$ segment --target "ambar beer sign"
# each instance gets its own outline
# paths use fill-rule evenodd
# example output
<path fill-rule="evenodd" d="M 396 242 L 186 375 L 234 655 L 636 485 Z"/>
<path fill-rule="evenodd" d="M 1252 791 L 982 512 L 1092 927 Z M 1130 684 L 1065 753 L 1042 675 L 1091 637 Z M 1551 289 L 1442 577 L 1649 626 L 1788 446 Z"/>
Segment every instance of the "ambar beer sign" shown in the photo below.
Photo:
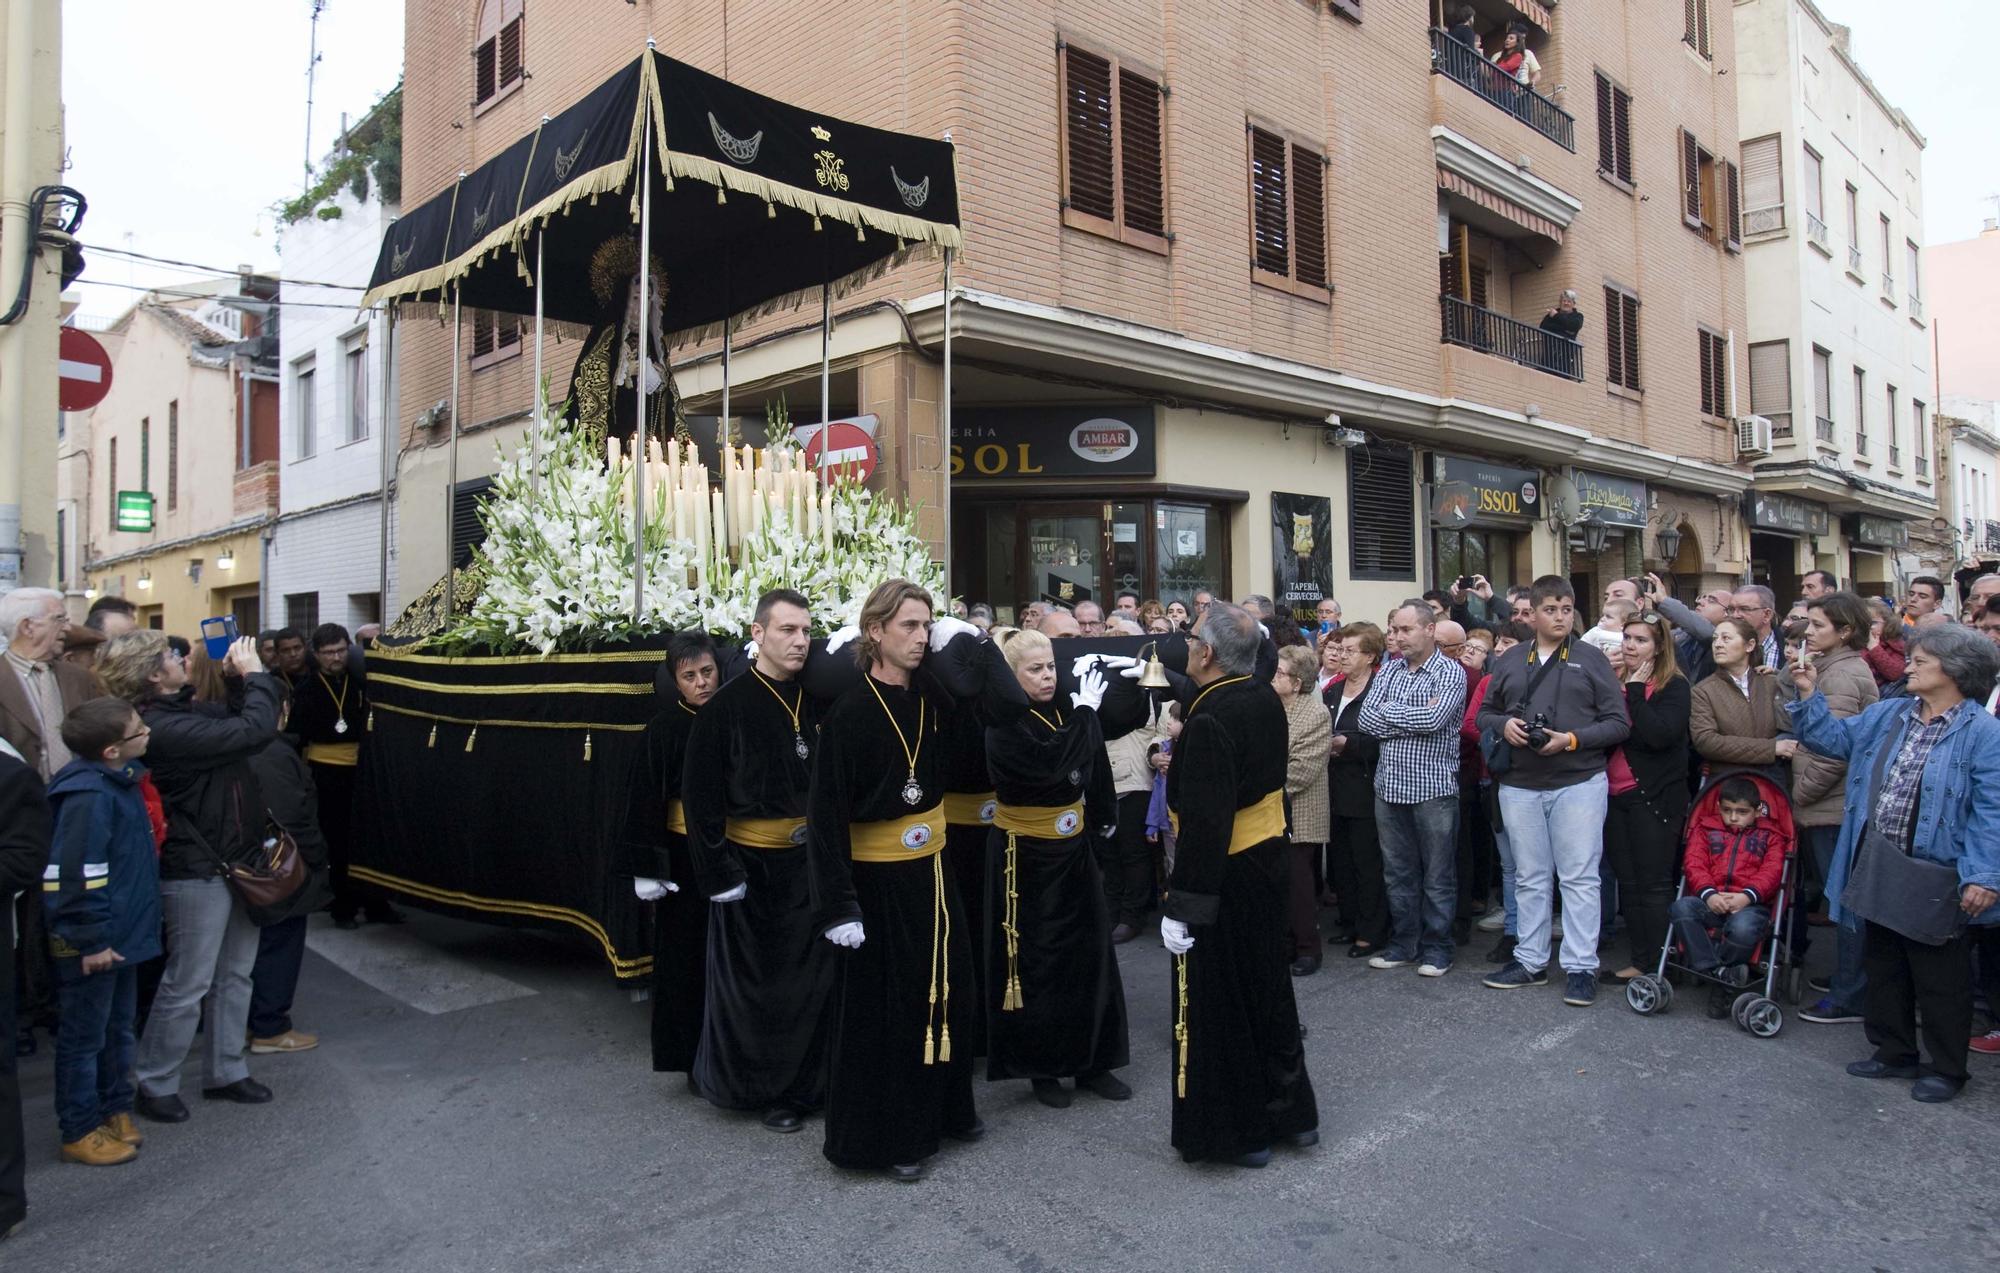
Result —
<path fill-rule="evenodd" d="M 1154 412 L 1150 403 L 1104 404 L 1100 403 L 1061 407 L 969 408 L 954 411 L 950 459 L 951 478 L 963 481 L 1048 477 L 1151 476 L 1156 472 L 1156 442 Z"/>

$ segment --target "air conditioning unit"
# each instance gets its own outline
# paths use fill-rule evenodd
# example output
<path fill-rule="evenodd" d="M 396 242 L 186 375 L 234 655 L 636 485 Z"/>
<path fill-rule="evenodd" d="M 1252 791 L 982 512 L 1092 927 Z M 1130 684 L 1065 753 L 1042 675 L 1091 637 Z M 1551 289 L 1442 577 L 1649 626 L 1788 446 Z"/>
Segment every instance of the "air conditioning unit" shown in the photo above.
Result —
<path fill-rule="evenodd" d="M 1735 420 L 1737 454 L 1741 457 L 1768 457 L 1774 453 L 1773 423 L 1767 418 L 1753 415 Z"/>

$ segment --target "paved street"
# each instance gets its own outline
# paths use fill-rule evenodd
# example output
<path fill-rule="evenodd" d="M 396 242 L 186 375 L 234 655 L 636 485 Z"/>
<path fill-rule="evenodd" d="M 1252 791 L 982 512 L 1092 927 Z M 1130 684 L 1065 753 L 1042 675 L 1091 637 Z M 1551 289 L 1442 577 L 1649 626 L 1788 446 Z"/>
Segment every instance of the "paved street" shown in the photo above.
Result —
<path fill-rule="evenodd" d="M 1608 993 L 1591 1011 L 1564 1007 L 1558 989 L 1501 994 L 1478 987 L 1477 950 L 1442 982 L 1338 960 L 1300 986 L 1325 1143 L 1259 1171 L 1183 1167 L 1166 1143 L 1169 1023 L 1164 952 L 1151 940 L 1121 948 L 1133 1019 L 1135 1100 L 1115 1106 L 1084 1095 L 1062 1113 L 1035 1105 L 1024 1083 L 981 1087 L 986 1142 L 948 1149 L 916 1187 L 836 1172 L 819 1156 L 820 1125 L 787 1138 L 713 1109 L 646 1064 L 646 1015 L 572 942 L 419 916 L 406 930 L 314 931 L 298 1019 L 326 1039 L 315 1053 L 252 1062 L 278 1099 L 255 1109 L 194 1101 L 190 1124 L 156 1127 L 135 1165 L 95 1170 L 57 1163 L 47 1052 L 25 1063 L 32 1215 L 24 1235 L 0 1248 L 0 1266 L 84 1273 L 94 1270 L 531 1269 L 1316 1270 L 1965 1269 L 1993 1252 L 2000 1136 L 2000 1067 L 1980 1057 L 1968 1096 L 1943 1108 L 1912 1103 L 1903 1084 L 1867 1084 L 1839 1072 L 1863 1047 L 1859 1028 L 1788 1025 L 1777 1040 L 1755 1041 L 1685 997 L 1668 1018 L 1639 1019 Z"/>

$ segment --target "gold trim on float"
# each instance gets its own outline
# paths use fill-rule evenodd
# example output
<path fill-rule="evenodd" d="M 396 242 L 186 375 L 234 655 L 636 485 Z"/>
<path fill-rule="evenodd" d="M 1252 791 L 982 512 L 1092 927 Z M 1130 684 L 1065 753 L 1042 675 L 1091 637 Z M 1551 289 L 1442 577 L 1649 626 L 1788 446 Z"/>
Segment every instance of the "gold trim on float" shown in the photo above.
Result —
<path fill-rule="evenodd" d="M 539 729 L 592 730 L 606 730 L 622 732 L 641 732 L 646 728 L 645 724 L 608 723 L 598 722 L 547 722 L 458 717 L 376 702 L 370 707 L 414 718 L 473 726 L 492 726 Z"/>
<path fill-rule="evenodd" d="M 650 695 L 656 692 L 652 685 L 636 684 L 548 683 L 507 685 L 444 685 L 375 672 L 368 677 L 371 682 L 400 686 L 427 693 L 468 695 L 596 694 Z"/>
<path fill-rule="evenodd" d="M 383 659 L 416 663 L 473 667 L 477 666 L 614 662 L 658 662 L 664 660 L 667 651 L 612 651 L 590 654 L 511 655 L 507 656 L 455 656 L 396 652 L 398 647 L 371 647 L 365 655 L 368 660 Z"/>
<path fill-rule="evenodd" d="M 348 874 L 361 880 L 407 893 L 412 896 L 473 910 L 559 920 L 583 930 L 598 941 L 618 977 L 627 978 L 651 974 L 654 962 L 652 955 L 626 960 L 619 956 L 602 926 L 590 916 L 574 909 L 546 904 L 487 898 L 412 881 L 367 868 L 351 866 Z"/>

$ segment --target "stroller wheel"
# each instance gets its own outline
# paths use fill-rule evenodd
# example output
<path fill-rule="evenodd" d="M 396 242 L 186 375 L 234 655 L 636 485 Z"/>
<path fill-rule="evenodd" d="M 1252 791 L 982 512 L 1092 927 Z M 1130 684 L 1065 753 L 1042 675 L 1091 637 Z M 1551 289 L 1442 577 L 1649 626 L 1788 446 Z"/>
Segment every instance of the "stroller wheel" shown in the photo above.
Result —
<path fill-rule="evenodd" d="M 1651 1015 L 1664 1009 L 1667 1001 L 1667 996 L 1661 992 L 1665 989 L 1664 983 L 1648 973 L 1634 978 L 1625 985 L 1625 995 L 1629 1008 L 1641 1015 Z"/>
<path fill-rule="evenodd" d="M 1782 1028 L 1784 1019 L 1782 1010 L 1776 1002 L 1758 995 L 1744 1011 L 1745 1029 L 1758 1038 L 1771 1038 L 1778 1034 Z"/>
<path fill-rule="evenodd" d="M 1746 991 L 1735 998 L 1732 1007 L 1732 1017 L 1740 1029 L 1749 1029 L 1745 1014 L 1751 1004 L 1760 997 L 1755 991 Z"/>

